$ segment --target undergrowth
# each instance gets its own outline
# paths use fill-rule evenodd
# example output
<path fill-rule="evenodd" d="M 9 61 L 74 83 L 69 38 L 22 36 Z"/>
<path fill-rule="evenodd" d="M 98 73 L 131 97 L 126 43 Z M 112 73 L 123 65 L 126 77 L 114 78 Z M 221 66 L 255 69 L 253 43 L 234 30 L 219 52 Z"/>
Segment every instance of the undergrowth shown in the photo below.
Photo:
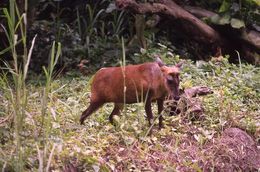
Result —
<path fill-rule="evenodd" d="M 113 108 L 113 104 L 107 104 L 101 109 L 86 119 L 84 127 L 79 124 L 79 117 L 89 104 L 90 88 L 90 76 L 86 77 L 69 73 L 65 76 L 57 78 L 50 84 L 46 113 L 49 119 L 47 138 L 37 137 L 41 129 L 42 115 L 42 87 L 35 77 L 28 78 L 27 86 L 28 101 L 22 131 L 20 137 L 22 145 L 24 167 L 26 171 L 35 171 L 40 168 L 39 149 L 46 155 L 52 154 L 49 170 L 59 171 L 63 169 L 66 164 L 71 163 L 78 167 L 80 171 L 109 171 L 113 170 L 124 171 L 169 171 L 174 170 L 185 171 L 202 171 L 203 159 L 210 159 L 203 154 L 203 145 L 218 137 L 225 128 L 234 127 L 241 128 L 249 133 L 259 142 L 260 138 L 260 124 L 259 119 L 260 107 L 260 69 L 248 64 L 235 65 L 228 62 L 226 57 L 219 60 L 212 60 L 208 62 L 199 61 L 195 64 L 190 61 L 185 61 L 181 76 L 181 88 L 187 88 L 199 85 L 208 86 L 213 90 L 213 94 L 199 97 L 203 104 L 205 111 L 205 118 L 198 120 L 190 121 L 184 120 L 181 115 L 173 116 L 164 115 L 165 129 L 157 130 L 158 126 L 156 121 L 152 136 L 145 136 L 148 128 L 143 105 L 142 103 L 126 106 L 127 113 L 117 117 L 115 127 L 109 123 L 108 117 Z M 5 91 L 1 89 L 0 97 L 0 166 L 3 171 L 14 171 L 14 166 L 12 157 L 16 148 L 12 141 L 14 137 L 12 124 L 10 119 L 5 119 L 14 112 L 10 107 L 10 103 Z M 175 61 L 176 57 L 165 56 L 169 62 Z M 37 146 L 41 142 L 48 145 Z M 154 115 L 157 108 L 154 104 Z M 1 75 L 1 80 L 7 78 Z"/>

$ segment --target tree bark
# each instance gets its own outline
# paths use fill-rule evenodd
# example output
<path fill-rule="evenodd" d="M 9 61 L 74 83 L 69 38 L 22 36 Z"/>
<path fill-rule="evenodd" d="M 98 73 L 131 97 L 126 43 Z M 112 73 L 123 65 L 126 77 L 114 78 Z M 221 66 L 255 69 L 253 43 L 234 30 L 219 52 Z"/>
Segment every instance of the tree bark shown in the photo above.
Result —
<path fill-rule="evenodd" d="M 248 43 L 249 44 L 259 51 L 260 49 L 260 33 L 256 31 L 252 30 L 245 29 L 242 33 L 240 37 L 241 40 Z M 183 6 L 185 7 L 183 8 L 192 14 L 199 18 L 209 18 L 215 15 L 217 15 L 218 14 L 208 10 L 206 10 L 202 8 L 198 7 L 187 6 Z"/>
<path fill-rule="evenodd" d="M 208 44 L 208 43 L 213 44 L 219 44 L 223 41 L 222 40 L 217 32 L 209 26 L 182 8 L 174 2 L 170 0 L 158 0 L 157 3 L 138 3 L 134 0 L 116 0 L 116 3 L 119 8 L 123 9 L 127 9 L 133 11 L 133 12 L 143 14 L 148 13 L 161 15 L 166 16 L 171 20 L 175 21 L 177 20 L 180 24 L 185 34 L 192 36 L 191 38 L 197 41 Z"/>
<path fill-rule="evenodd" d="M 223 52 L 227 54 L 230 54 L 233 59 L 237 59 L 237 55 L 236 51 L 240 52 L 240 56 L 244 58 L 248 62 L 260 65 L 260 60 L 259 56 L 260 50 L 260 36 L 259 32 L 244 29 L 240 30 L 228 27 L 228 29 L 222 26 L 210 26 L 205 23 L 198 18 L 211 17 L 217 14 L 216 13 L 197 7 L 186 6 L 182 7 L 177 4 L 171 0 L 157 0 L 156 3 L 138 3 L 134 0 L 116 0 L 116 4 L 119 8 L 129 10 L 135 13 L 144 14 L 156 14 L 162 17 L 167 17 L 175 28 L 179 28 L 177 30 L 185 35 L 187 39 L 193 40 L 202 44 L 206 47 L 212 47 L 208 50 L 212 52 L 212 55 L 222 55 L 218 52 Z M 235 33 L 230 35 L 226 30 L 228 30 Z"/>

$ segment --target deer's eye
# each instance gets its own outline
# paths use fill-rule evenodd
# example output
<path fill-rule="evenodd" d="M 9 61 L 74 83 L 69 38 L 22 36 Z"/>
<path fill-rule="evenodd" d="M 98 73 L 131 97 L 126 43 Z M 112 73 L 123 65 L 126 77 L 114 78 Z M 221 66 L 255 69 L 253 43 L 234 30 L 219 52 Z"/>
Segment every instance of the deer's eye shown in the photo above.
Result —
<path fill-rule="evenodd" d="M 169 74 L 166 78 L 168 83 L 173 83 L 173 77 L 170 75 Z"/>

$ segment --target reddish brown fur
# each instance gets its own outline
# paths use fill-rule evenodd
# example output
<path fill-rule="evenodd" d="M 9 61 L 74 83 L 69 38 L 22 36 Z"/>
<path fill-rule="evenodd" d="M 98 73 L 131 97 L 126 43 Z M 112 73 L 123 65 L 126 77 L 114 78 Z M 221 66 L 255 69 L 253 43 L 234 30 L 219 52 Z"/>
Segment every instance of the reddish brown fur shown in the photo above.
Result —
<path fill-rule="evenodd" d="M 172 95 L 176 97 L 178 93 L 179 81 L 179 67 L 177 66 L 172 67 L 162 66 L 161 68 L 157 62 L 153 62 L 136 65 L 131 65 L 123 67 L 115 67 L 103 68 L 98 71 L 94 77 L 91 89 L 90 105 L 88 109 L 84 111 L 82 115 L 80 121 L 82 125 L 83 123 L 87 116 L 88 116 L 104 104 L 105 103 L 112 102 L 116 103 L 114 109 L 109 118 L 111 123 L 114 115 L 119 115 L 124 103 L 128 104 L 140 102 L 145 102 L 145 108 L 148 119 L 150 124 L 153 117 L 151 107 L 151 102 L 157 99 L 159 114 L 163 109 L 163 101 L 166 95 Z M 168 84 L 167 79 L 170 78 L 173 83 Z M 162 117 L 159 118 L 160 124 L 162 126 Z M 124 83 L 125 85 L 125 94 L 124 91 Z M 124 94 L 125 96 L 125 103 L 124 100 Z"/>

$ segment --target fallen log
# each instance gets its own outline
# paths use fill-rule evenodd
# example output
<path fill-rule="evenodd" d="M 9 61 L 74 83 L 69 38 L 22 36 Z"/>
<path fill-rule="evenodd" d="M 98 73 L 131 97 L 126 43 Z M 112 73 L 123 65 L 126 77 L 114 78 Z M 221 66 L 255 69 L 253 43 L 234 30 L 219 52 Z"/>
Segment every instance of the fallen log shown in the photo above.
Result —
<path fill-rule="evenodd" d="M 208 44 L 208 43 L 213 44 L 219 44 L 223 41 L 222 40 L 217 32 L 209 26 L 202 21 L 185 10 L 174 2 L 170 0 L 159 0 L 155 3 L 138 3 L 134 0 L 116 0 L 116 5 L 121 9 L 127 9 L 132 11 L 136 13 L 143 14 L 149 13 L 152 14 L 157 14 L 161 16 L 167 16 L 170 20 L 177 21 L 180 26 L 183 30 L 184 33 L 192 37 L 191 38 L 191 39 Z"/>
<path fill-rule="evenodd" d="M 239 37 L 241 40 L 246 42 L 252 46 L 259 51 L 260 51 L 260 34 L 259 32 L 254 30 L 244 29 L 241 34 L 242 35 L 238 35 L 238 39 Z M 202 19 L 203 18 L 210 18 L 218 14 L 211 11 L 198 7 L 188 6 L 184 6 L 183 8 L 195 16 Z M 238 29 L 234 29 L 232 30 L 236 30 Z"/>
<path fill-rule="evenodd" d="M 212 56 L 216 56 L 223 55 L 218 52 L 222 52 L 225 54 L 230 54 L 231 58 L 230 59 L 234 62 L 236 62 L 238 58 L 236 51 L 239 51 L 240 57 L 244 59 L 248 62 L 258 65 L 260 64 L 260 35 L 257 31 L 247 30 L 246 28 L 238 29 L 230 28 L 223 27 L 219 25 L 214 25 L 210 26 L 203 22 L 200 18 L 207 17 L 211 17 L 217 14 L 216 13 L 197 7 L 186 6 L 182 7 L 171 0 L 159 0 L 154 3 L 140 3 L 133 0 L 116 0 L 116 4 L 118 8 L 132 11 L 133 13 L 144 14 L 154 14 L 158 15 L 162 18 L 168 18 L 172 24 L 171 26 L 179 32 L 182 33 L 184 38 L 190 41 L 191 40 L 198 42 L 203 45 Z M 208 58 L 202 57 L 203 60 Z"/>
<path fill-rule="evenodd" d="M 196 86 L 184 90 L 182 93 L 178 102 L 170 100 L 168 100 L 166 104 L 168 108 L 169 106 L 170 108 L 170 115 L 174 115 L 181 114 L 186 117 L 194 119 L 200 119 L 204 114 L 204 109 L 202 103 L 198 98 L 197 96 L 201 96 L 209 94 L 212 94 L 213 92 L 209 87 L 203 86 Z"/>

